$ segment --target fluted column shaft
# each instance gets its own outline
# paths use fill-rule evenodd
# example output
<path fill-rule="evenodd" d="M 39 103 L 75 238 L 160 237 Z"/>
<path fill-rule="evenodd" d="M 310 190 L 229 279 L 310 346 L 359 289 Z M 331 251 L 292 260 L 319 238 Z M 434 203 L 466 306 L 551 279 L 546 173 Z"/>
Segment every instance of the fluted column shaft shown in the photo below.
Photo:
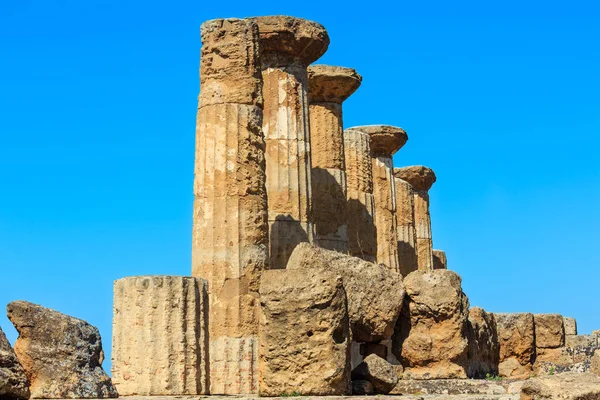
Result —
<path fill-rule="evenodd" d="M 429 210 L 429 195 L 427 191 L 422 191 L 414 190 L 414 203 L 415 223 L 417 243 L 418 266 L 419 270 L 432 271 L 433 267 L 432 238 L 431 227 L 431 220 Z"/>
<path fill-rule="evenodd" d="M 372 157 L 373 183 L 373 190 L 375 201 L 375 224 L 377 228 L 377 262 L 385 264 L 393 271 L 399 271 L 398 251 L 396 222 L 395 211 L 396 213 L 395 188 L 395 184 L 393 174 L 393 166 L 392 157 L 385 156 L 381 156 Z"/>
<path fill-rule="evenodd" d="M 416 245 L 416 237 L 414 207 L 414 196 L 412 186 L 407 182 L 398 178 L 394 178 L 395 186 L 397 233 L 398 249 L 399 267 L 400 273 L 404 276 L 418 269 L 418 263 Z"/>
<path fill-rule="evenodd" d="M 263 108 L 257 24 L 249 20 L 223 19 L 205 22 L 202 27 L 201 84 L 196 130 L 196 150 L 192 260 L 192 275 L 208 279 L 209 304 L 210 362 L 210 382 L 212 394 L 239 394 L 256 393 L 258 389 L 257 354 L 258 315 L 259 301 L 258 290 L 261 274 L 268 264 L 267 195 L 265 185 L 265 145 L 262 132 Z"/>

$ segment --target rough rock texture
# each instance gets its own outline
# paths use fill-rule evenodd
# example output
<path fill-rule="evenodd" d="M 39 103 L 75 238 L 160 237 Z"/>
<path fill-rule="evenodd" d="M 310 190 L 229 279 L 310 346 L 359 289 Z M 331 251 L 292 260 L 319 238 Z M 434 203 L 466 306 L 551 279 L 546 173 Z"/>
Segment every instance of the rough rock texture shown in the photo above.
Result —
<path fill-rule="evenodd" d="M 565 336 L 563 324 L 563 317 L 558 314 L 534 314 L 536 348 L 557 348 L 563 346 L 565 342 Z"/>
<path fill-rule="evenodd" d="M 418 265 L 416 245 L 416 237 L 414 207 L 414 195 L 412 185 L 401 179 L 394 177 L 396 205 L 397 236 L 398 246 L 399 272 L 403 277 L 418 269 Z"/>
<path fill-rule="evenodd" d="M 536 357 L 534 365 L 534 372 L 539 375 L 544 374 L 550 371 L 558 373 L 565 372 L 589 372 L 591 367 L 593 354 L 599 348 L 597 337 L 590 335 L 567 335 L 565 338 L 565 346 L 556 348 L 536 348 Z"/>
<path fill-rule="evenodd" d="M 466 378 L 466 368 L 468 348 L 467 333 L 467 325 L 469 302 L 461 287 L 461 278 L 456 273 L 446 270 L 437 270 L 429 272 L 416 271 L 408 275 L 404 280 L 407 297 L 394 334 L 392 351 L 405 368 L 404 379 L 433 379 Z"/>
<path fill-rule="evenodd" d="M 350 381 L 350 334 L 346 297 L 341 278 L 315 270 L 308 274 L 303 270 L 274 270 L 264 272 L 260 288 L 261 302 L 261 320 L 259 355 L 259 395 L 264 396 L 277 396 L 282 394 L 295 392 L 305 395 L 322 395 L 349 394 L 351 390 Z"/>
<path fill-rule="evenodd" d="M 476 307 L 469 310 L 468 325 L 468 342 L 469 342 L 467 375 L 471 378 L 485 378 L 487 374 L 494 376 L 498 376 L 499 353 L 500 349 L 498 339 L 496 322 L 493 314 L 487 312 L 480 308 Z"/>
<path fill-rule="evenodd" d="M 370 395 L 375 394 L 375 390 L 373 386 L 369 381 L 365 380 L 353 380 L 352 383 L 352 395 Z"/>
<path fill-rule="evenodd" d="M 357 129 L 369 135 L 371 139 L 371 148 L 373 156 L 376 157 L 380 155 L 391 156 L 401 148 L 404 146 L 408 139 L 407 133 L 401 128 L 388 125 L 364 125 L 366 126 L 355 127 L 349 129 Z"/>
<path fill-rule="evenodd" d="M 520 400 L 527 400 L 558 399 L 565 400 L 589 400 L 600 399 L 600 377 L 589 373 L 580 374 L 576 373 L 565 373 L 534 378 L 526 381 L 522 386 Z"/>
<path fill-rule="evenodd" d="M 20 335 L 15 344 L 15 352 L 30 382 L 31 398 L 117 398 L 117 392 L 101 366 L 104 357 L 101 339 L 98 329 L 86 322 L 38 305 L 24 301 L 16 301 L 8 304 L 7 309 L 8 316 Z"/>
<path fill-rule="evenodd" d="M 370 263 L 358 258 L 326 250 L 305 243 L 298 245 L 289 260 L 287 269 L 303 271 L 306 276 L 317 270 L 333 277 L 340 276 L 344 286 L 348 301 L 348 311 L 354 342 L 376 342 L 391 337 L 402 306 L 405 291 L 400 277 L 390 271 L 384 266 Z"/>
<path fill-rule="evenodd" d="M 375 263 L 377 259 L 377 230 L 375 224 L 375 206 L 373 192 L 372 160 L 369 135 L 361 131 L 345 129 L 344 134 L 344 147 L 347 182 L 347 217 L 348 239 L 348 254 Z"/>
<path fill-rule="evenodd" d="M 342 114 L 342 102 L 358 88 L 362 79 L 354 69 L 322 65 L 308 67 L 309 87 L 311 152 L 312 166 L 312 197 L 313 201 L 312 216 L 315 227 L 315 240 L 322 248 L 348 253 L 348 243 L 346 205 L 346 170 L 344 156 L 343 121 Z"/>
<path fill-rule="evenodd" d="M 437 250 L 433 249 L 432 251 L 433 261 L 433 269 L 447 269 L 447 259 L 446 254 L 445 252 L 441 250 Z"/>
<path fill-rule="evenodd" d="M 227 19 L 206 22 L 202 28 L 201 91 L 196 128 L 196 142 L 192 255 L 192 276 L 207 279 L 209 292 L 210 370 L 211 394 L 257 393 L 257 380 L 258 290 L 262 270 L 267 267 L 269 255 L 269 227 L 267 217 L 267 196 L 265 168 L 265 143 L 263 139 L 263 100 L 257 24 L 249 20 Z"/>
<path fill-rule="evenodd" d="M 577 335 L 577 325 L 576 320 L 575 318 L 567 317 L 563 317 L 563 322 L 565 333 L 565 335 Z"/>
<path fill-rule="evenodd" d="M 532 363 L 535 357 L 535 342 L 534 319 L 533 314 L 527 313 L 519 313 L 507 314 L 495 313 L 494 316 L 496 322 L 500 347 L 500 357 L 499 372 L 500 376 L 511 378 L 526 378 L 530 376 L 532 371 Z"/>
<path fill-rule="evenodd" d="M 600 347 L 600 344 L 597 337 L 592 335 L 571 335 L 567 337 L 566 336 L 565 347 L 567 350 L 573 357 L 573 362 L 576 363 L 589 361 L 594 353 L 595 350 Z"/>
<path fill-rule="evenodd" d="M 307 65 L 319 58 L 327 49 L 330 40 L 326 31 L 320 24 L 302 19 L 284 16 L 254 17 L 253 20 L 258 24 L 263 83 L 264 108 L 263 129 L 266 146 L 266 185 L 268 197 L 268 213 L 270 232 L 270 269 L 284 269 L 291 252 L 299 242 L 314 242 L 314 227 L 311 208 L 312 196 L 311 150 L 308 92 Z"/>
<path fill-rule="evenodd" d="M 122 278 L 114 282 L 112 368 L 113 381 L 120 395 L 188 395 L 208 393 L 208 297 L 206 281 L 198 278 L 171 276 L 142 276 Z"/>
<path fill-rule="evenodd" d="M 428 191 L 436 180 L 433 170 L 427 167 L 421 166 L 411 166 L 407 167 L 399 168 L 394 169 L 394 176 L 407 182 L 413 187 L 414 203 L 414 212 L 416 235 L 416 243 L 418 263 L 418 269 L 430 272 L 434 267 L 432 244 L 431 219 L 429 209 L 429 198 Z"/>
<path fill-rule="evenodd" d="M 371 354 L 364 359 L 362 363 L 357 366 L 352 372 L 351 376 L 353 381 L 356 380 L 368 380 L 373 386 L 375 393 L 382 394 L 387 394 L 392 391 L 398 382 L 398 377 L 393 367 L 384 359 L 374 354 Z"/>
<path fill-rule="evenodd" d="M 600 376 L 600 350 L 596 349 L 593 355 L 591 360 L 590 371 L 595 374 Z"/>
<path fill-rule="evenodd" d="M 15 353 L 1 328 L 0 331 L 0 398 L 15 399 L 27 399 L 30 397 L 29 386 L 29 382 L 23 368 L 19 362 Z"/>
<path fill-rule="evenodd" d="M 443 394 L 450 395 L 496 395 L 507 394 L 508 390 L 499 382 L 485 380 L 465 379 L 434 379 L 430 380 L 400 380 L 391 394 L 414 395 L 439 395 Z"/>

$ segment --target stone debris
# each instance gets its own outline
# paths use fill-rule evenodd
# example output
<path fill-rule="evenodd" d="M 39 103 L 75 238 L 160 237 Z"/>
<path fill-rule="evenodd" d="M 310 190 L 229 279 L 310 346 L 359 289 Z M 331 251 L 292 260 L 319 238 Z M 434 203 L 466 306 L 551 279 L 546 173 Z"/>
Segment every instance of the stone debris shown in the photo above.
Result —
<path fill-rule="evenodd" d="M 346 296 L 341 278 L 316 270 L 309 273 L 305 270 L 273 270 L 264 272 L 260 288 L 261 306 L 259 349 L 259 395 L 264 396 L 277 396 L 283 393 L 299 393 L 303 395 L 342 395 L 351 393 L 350 376 L 350 334 Z"/>
<path fill-rule="evenodd" d="M 7 305 L 7 314 L 19 334 L 14 347 L 15 352 L 30 382 L 30 390 L 31 398 L 114 398 L 118 395 L 108 376 L 101 367 L 104 358 L 101 339 L 98 329 L 84 321 L 26 301 L 14 301 Z"/>
<path fill-rule="evenodd" d="M 446 379 L 467 377 L 467 358 L 468 352 L 467 325 L 469 302 L 461 287 L 461 278 L 456 273 L 446 270 L 434 270 L 430 272 L 420 270 L 411 273 L 404 280 L 407 298 L 398 321 L 393 339 L 393 353 L 401 362 L 404 368 L 404 379 Z"/>
<path fill-rule="evenodd" d="M 113 330 L 112 373 L 113 382 L 120 395 L 180 395 L 205 394 L 209 393 L 208 380 L 208 297 L 206 281 L 198 278 L 169 276 L 142 276 L 122 278 L 114 282 L 114 307 Z"/>
<path fill-rule="evenodd" d="M 430 380 L 400 380 L 394 389 L 390 394 L 407 395 L 415 395 L 419 394 L 426 395 L 439 395 L 443 394 L 450 395 L 501 395 L 509 393 L 507 387 L 500 381 L 493 381 L 481 379 L 432 379 Z"/>
<path fill-rule="evenodd" d="M 578 400 L 589 400 L 600 399 L 600 377 L 589 373 L 565 373 L 533 378 L 528 380 L 523 383 L 520 400 L 541 400 L 545 399 Z"/>
<path fill-rule="evenodd" d="M 369 381 L 372 385 L 376 394 L 387 394 L 391 392 L 399 381 L 399 379 L 394 368 L 384 359 L 374 354 L 370 354 L 355 368 L 352 371 L 351 377 L 353 381 L 357 380 L 359 381 L 364 380 Z"/>
<path fill-rule="evenodd" d="M 13 349 L 1 328 L 0 329 L 0 398 L 19 399 L 29 399 L 30 395 L 29 386 L 29 381 L 22 366 L 21 366 Z"/>
<path fill-rule="evenodd" d="M 600 350 L 596 349 L 592 357 L 590 365 L 590 372 L 600 376 Z"/>
<path fill-rule="evenodd" d="M 516 313 L 510 314 L 494 313 L 497 329 L 497 334 L 500 348 L 499 357 L 499 364 L 498 368 L 500 376 L 509 378 L 518 379 L 528 378 L 532 372 L 532 364 L 535 358 L 535 341 L 534 318 L 533 314 L 529 313 Z"/>

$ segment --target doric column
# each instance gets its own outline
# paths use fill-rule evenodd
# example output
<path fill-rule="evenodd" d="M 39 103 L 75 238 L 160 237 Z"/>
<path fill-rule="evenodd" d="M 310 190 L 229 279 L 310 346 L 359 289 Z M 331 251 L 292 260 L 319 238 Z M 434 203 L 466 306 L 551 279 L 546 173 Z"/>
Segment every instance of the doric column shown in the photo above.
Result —
<path fill-rule="evenodd" d="M 433 249 L 432 251 L 433 261 L 433 269 L 447 269 L 447 259 L 445 251 Z"/>
<path fill-rule="evenodd" d="M 345 129 L 344 134 L 344 149 L 347 180 L 347 203 L 346 207 L 347 217 L 348 245 L 348 254 L 375 263 L 377 259 L 377 231 L 375 225 L 375 205 L 373 195 L 373 183 L 370 139 L 368 134 L 354 129 Z"/>
<path fill-rule="evenodd" d="M 297 18 L 282 16 L 254 17 L 259 28 L 263 83 L 264 109 L 263 129 L 266 145 L 266 185 L 268 196 L 268 212 L 270 235 L 270 268 L 275 269 L 285 268 L 288 259 L 297 243 L 314 241 L 314 229 L 311 217 L 311 168 L 307 66 L 321 56 L 327 49 L 329 42 L 328 34 L 320 24 Z"/>
<path fill-rule="evenodd" d="M 411 184 L 414 190 L 414 209 L 417 244 L 417 253 L 419 270 L 424 270 L 429 271 L 433 270 L 432 236 L 431 229 L 431 222 L 429 210 L 429 198 L 428 191 L 436 180 L 435 174 L 433 170 L 427 167 L 421 166 L 412 166 L 395 169 L 395 176 Z"/>
<path fill-rule="evenodd" d="M 347 217 L 346 210 L 346 172 L 344 156 L 342 104 L 360 85 L 362 78 L 354 69 L 333 66 L 317 65 L 308 67 L 309 89 L 311 150 L 312 166 L 312 197 L 314 206 L 312 210 L 312 215 L 315 228 L 315 242 L 322 248 L 348 253 Z"/>
<path fill-rule="evenodd" d="M 181 395 L 199 395 L 208 393 L 208 341 L 207 312 L 208 304 L 206 282 L 200 278 L 171 276 L 141 276 L 123 278 L 114 282 L 112 367 L 112 379 L 120 396 Z"/>
<path fill-rule="evenodd" d="M 407 182 L 399 178 L 394 177 L 395 188 L 397 232 L 399 267 L 401 275 L 405 276 L 418 269 L 416 242 L 415 217 L 414 212 L 414 195 L 412 186 Z"/>
<path fill-rule="evenodd" d="M 395 187 L 392 156 L 406 143 L 408 136 L 404 130 L 397 127 L 385 125 L 372 125 L 351 128 L 369 134 L 372 157 L 373 191 L 375 203 L 375 224 L 377 231 L 377 262 L 385 264 L 393 271 L 399 272 L 398 250 L 395 209 L 396 208 Z"/>
<path fill-rule="evenodd" d="M 195 196 L 194 209 L 192 259 L 192 275 L 207 279 L 209 292 L 210 374 L 211 394 L 240 394 L 257 392 L 257 378 L 258 290 L 261 274 L 268 262 L 268 240 L 267 195 L 265 185 L 265 146 L 262 130 L 263 107 L 257 24 L 251 20 L 231 19 L 219 19 L 206 22 L 201 27 L 202 42 L 200 76 L 201 84 L 196 130 Z"/>

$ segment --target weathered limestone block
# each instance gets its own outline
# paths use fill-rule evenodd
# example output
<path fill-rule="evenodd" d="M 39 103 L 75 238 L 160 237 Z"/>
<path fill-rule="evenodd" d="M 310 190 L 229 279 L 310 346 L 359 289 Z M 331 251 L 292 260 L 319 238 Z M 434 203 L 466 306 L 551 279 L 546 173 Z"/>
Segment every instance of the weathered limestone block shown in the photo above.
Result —
<path fill-rule="evenodd" d="M 429 209 L 429 196 L 428 191 L 436 180 L 435 174 L 433 170 L 427 167 L 421 166 L 409 166 L 411 167 L 395 168 L 394 173 L 395 177 L 403 180 L 407 182 L 413 187 L 414 193 L 414 213 L 416 234 L 418 266 L 420 270 L 430 271 L 434 268 L 433 259 L 431 223 L 431 219 Z"/>
<path fill-rule="evenodd" d="M 590 369 L 590 372 L 600 376 L 600 350 L 596 349 L 592 357 Z"/>
<path fill-rule="evenodd" d="M 467 357 L 468 353 L 467 325 L 469 302 L 461 287 L 461 277 L 454 272 L 445 270 L 435 270 L 430 272 L 416 271 L 408 275 L 404 280 L 407 297 L 394 334 L 392 351 L 401 362 L 404 368 L 404 379 L 435 379 L 466 378 Z"/>
<path fill-rule="evenodd" d="M 500 349 L 498 339 L 496 322 L 493 314 L 487 312 L 480 308 L 477 307 L 469 309 L 468 325 L 468 342 L 469 342 L 467 375 L 471 378 L 485 378 L 488 374 L 494 376 L 498 376 L 499 353 Z"/>
<path fill-rule="evenodd" d="M 263 121 L 263 104 L 258 25 L 254 21 L 237 19 L 219 19 L 202 24 L 201 90 L 196 129 L 196 148 L 192 258 L 192 275 L 208 280 L 209 304 L 209 325 L 210 389 L 212 394 L 231 394 L 256 393 L 258 389 L 257 375 L 258 291 L 261 273 L 269 262 L 268 246 L 267 193 L 265 185 L 265 146 L 262 129 Z"/>
<path fill-rule="evenodd" d="M 370 138 L 368 134 L 360 131 L 345 129 L 344 134 L 344 147 L 347 182 L 347 216 L 348 238 L 348 254 L 372 262 L 377 262 L 377 229 L 375 223 L 375 206 L 373 192 L 372 157 L 371 158 Z"/>
<path fill-rule="evenodd" d="M 208 393 L 208 295 L 206 282 L 200 278 L 172 276 L 141 276 L 118 279 L 114 282 L 112 374 L 114 384 L 121 396 L 148 395 L 195 395 Z"/>
<path fill-rule="evenodd" d="M 589 362 L 596 349 L 600 347 L 596 336 L 590 335 L 570 335 L 566 337 L 565 346 L 567 350 L 573 357 L 573 363 L 585 362 Z"/>
<path fill-rule="evenodd" d="M 368 380 L 373 386 L 374 392 L 378 394 L 389 394 L 399 381 L 398 377 L 394 369 L 385 359 L 373 354 L 366 357 L 352 372 L 351 376 L 353 381 L 358 380 Z"/>
<path fill-rule="evenodd" d="M 307 66 L 325 53 L 329 44 L 329 38 L 327 32 L 321 24 L 302 19 L 284 16 L 253 17 L 259 28 L 261 61 L 263 81 L 264 110 L 263 129 L 266 146 L 266 185 L 268 196 L 268 213 L 270 232 L 270 267 L 274 269 L 283 269 L 297 243 L 314 241 L 314 227 L 311 211 L 311 154 Z"/>
<path fill-rule="evenodd" d="M 0 398 L 15 399 L 29 399 L 30 395 L 29 388 L 29 382 L 23 368 L 19 362 L 15 353 L 4 333 L 0 327 Z"/>
<path fill-rule="evenodd" d="M 577 335 L 577 325 L 576 320 L 575 318 L 567 317 L 563 317 L 563 322 L 565 333 L 565 335 Z"/>
<path fill-rule="evenodd" d="M 348 253 L 347 213 L 346 215 L 346 170 L 344 156 L 342 104 L 360 85 L 362 78 L 354 69 L 323 65 L 317 65 L 308 67 L 310 115 L 311 156 L 312 160 L 312 196 L 314 205 L 312 213 L 316 236 L 315 240 L 318 245 L 329 250 L 336 250 L 344 253 Z"/>
<path fill-rule="evenodd" d="M 341 278 L 315 270 L 308 274 L 303 270 L 274 270 L 264 272 L 260 288 L 261 304 L 261 320 L 259 355 L 259 395 L 264 396 L 279 396 L 285 393 L 299 392 L 305 395 L 341 395 L 350 393 L 350 334 L 346 297 Z"/>
<path fill-rule="evenodd" d="M 377 235 L 377 262 L 384 264 L 393 271 L 399 272 L 398 244 L 397 233 L 396 206 L 396 198 L 392 156 L 405 144 L 408 139 L 406 132 L 401 128 L 385 125 L 356 126 L 348 129 L 364 132 L 369 135 L 372 160 L 373 194 L 375 205 L 375 223 Z"/>
<path fill-rule="evenodd" d="M 14 350 L 30 382 L 31 398 L 114 398 L 118 395 L 108 376 L 101 367 L 104 356 L 101 339 L 98 329 L 84 321 L 26 301 L 16 301 L 8 304 L 7 309 L 8 317 L 19 333 Z"/>
<path fill-rule="evenodd" d="M 305 275 L 309 275 L 315 271 L 322 273 L 341 277 L 346 292 L 351 329 L 354 342 L 377 342 L 391 337 L 403 303 L 405 292 L 401 278 L 382 265 L 376 265 L 355 257 L 346 255 L 333 251 L 325 250 L 309 244 L 304 243 L 297 246 L 289 260 L 287 269 L 303 271 Z"/>
<path fill-rule="evenodd" d="M 447 269 L 447 259 L 446 254 L 444 251 L 440 250 L 434 250 L 436 249 L 432 250 L 433 262 L 433 269 Z"/>
<path fill-rule="evenodd" d="M 527 313 L 516 313 L 510 314 L 494 313 L 498 332 L 498 338 L 500 346 L 500 354 L 499 375 L 505 377 L 518 379 L 530 377 L 532 370 L 532 363 L 535 357 L 535 340 L 534 319 L 533 314 Z"/>
<path fill-rule="evenodd" d="M 589 373 L 563 373 L 547 376 L 542 376 L 525 381 L 522 387 L 520 398 L 522 400 L 540 400 L 544 399 L 551 400 L 555 399 L 568 400 L 585 400 L 600 399 L 600 377 Z"/>
<path fill-rule="evenodd" d="M 565 342 L 565 337 L 563 323 L 563 317 L 558 314 L 534 314 L 536 348 L 557 348 L 563 346 Z"/>
<path fill-rule="evenodd" d="M 414 195 L 412 185 L 405 181 L 394 176 L 396 207 L 397 234 L 398 248 L 399 270 L 401 275 L 405 276 L 414 271 L 418 270 L 418 265 L 416 245 L 416 237 L 414 207 Z"/>

